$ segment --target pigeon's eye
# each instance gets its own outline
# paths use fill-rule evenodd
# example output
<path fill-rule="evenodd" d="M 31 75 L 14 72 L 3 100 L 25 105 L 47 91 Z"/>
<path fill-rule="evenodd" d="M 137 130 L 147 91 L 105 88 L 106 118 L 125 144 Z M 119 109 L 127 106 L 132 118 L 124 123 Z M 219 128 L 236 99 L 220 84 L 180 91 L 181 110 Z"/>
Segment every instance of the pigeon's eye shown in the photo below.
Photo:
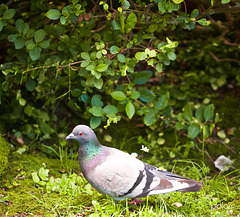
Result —
<path fill-rule="evenodd" d="M 84 134 L 81 132 L 79 132 L 79 135 L 82 136 Z"/>

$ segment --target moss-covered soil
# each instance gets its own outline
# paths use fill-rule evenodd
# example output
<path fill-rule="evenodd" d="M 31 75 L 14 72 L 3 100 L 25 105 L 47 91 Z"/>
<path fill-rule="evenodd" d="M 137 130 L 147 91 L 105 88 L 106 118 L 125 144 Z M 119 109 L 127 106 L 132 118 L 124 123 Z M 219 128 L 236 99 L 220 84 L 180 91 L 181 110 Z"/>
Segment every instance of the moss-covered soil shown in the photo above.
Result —
<path fill-rule="evenodd" d="M 25 154 L 21 155 L 17 154 L 12 155 L 10 159 L 10 166 L 5 178 L 1 180 L 0 199 L 0 215 L 3 216 L 93 216 L 185 216 L 197 216 L 201 215 L 210 216 L 238 216 L 240 212 L 240 184 L 238 179 L 239 175 L 239 171 L 234 171 L 225 176 L 223 174 L 212 177 L 208 176 L 202 177 L 204 186 L 201 191 L 194 193 L 185 193 L 177 192 L 144 198 L 144 203 L 136 205 L 127 203 L 124 201 L 116 204 L 109 198 L 104 197 L 93 189 L 88 192 L 86 190 L 87 183 L 81 175 L 77 161 L 67 161 L 68 165 L 71 165 L 73 173 L 77 174 L 82 178 L 81 187 L 81 193 L 78 195 L 72 194 L 62 194 L 54 192 L 47 193 L 46 186 L 40 187 L 32 179 L 31 173 L 38 170 L 42 167 L 50 169 L 49 176 L 57 177 L 61 177 L 63 173 L 69 172 L 63 169 L 66 165 L 57 159 L 49 159 L 36 153 L 29 155 Z M 201 176 L 196 166 L 190 166 L 194 169 L 189 169 L 188 165 L 184 168 L 174 168 L 184 175 L 188 174 L 190 177 L 195 178 Z"/>

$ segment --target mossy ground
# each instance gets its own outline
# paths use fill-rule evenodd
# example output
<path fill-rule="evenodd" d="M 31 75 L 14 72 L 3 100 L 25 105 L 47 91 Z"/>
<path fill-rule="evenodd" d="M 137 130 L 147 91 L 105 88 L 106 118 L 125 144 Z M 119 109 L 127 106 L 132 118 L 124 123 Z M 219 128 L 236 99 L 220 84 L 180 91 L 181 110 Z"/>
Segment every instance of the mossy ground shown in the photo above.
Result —
<path fill-rule="evenodd" d="M 3 172 L 4 172 L 8 165 L 8 156 L 10 152 L 10 146 L 1 135 L 0 133 L 0 176 L 1 176 Z"/>
<path fill-rule="evenodd" d="M 37 154 L 30 155 L 24 154 L 22 155 L 12 155 L 10 162 L 10 167 L 8 172 L 6 178 L 1 180 L 0 201 L 0 215 L 5 216 L 98 216 L 189 216 L 238 216 L 240 212 L 240 202 L 239 171 L 234 171 L 226 177 L 221 174 L 214 177 L 202 177 L 203 181 L 203 189 L 195 193 L 186 193 L 176 192 L 144 198 L 144 203 L 136 205 L 130 204 L 123 201 L 116 204 L 109 198 L 104 197 L 93 189 L 93 194 L 87 194 L 84 190 L 84 186 L 87 182 L 83 180 L 82 193 L 78 198 L 73 195 L 63 195 L 53 192 L 47 194 L 46 187 L 37 187 L 33 181 L 31 175 L 32 171 L 38 171 L 44 165 L 50 170 L 49 175 L 56 177 L 61 177 L 62 173 L 67 171 L 63 170 L 64 165 L 57 159 L 48 159 L 47 157 Z M 77 161 L 68 161 L 72 166 L 72 171 L 80 175 L 79 165 Z M 195 168 L 197 170 L 187 171 L 192 177 L 199 176 L 199 171 Z M 177 207 L 179 203 L 181 207 Z"/>

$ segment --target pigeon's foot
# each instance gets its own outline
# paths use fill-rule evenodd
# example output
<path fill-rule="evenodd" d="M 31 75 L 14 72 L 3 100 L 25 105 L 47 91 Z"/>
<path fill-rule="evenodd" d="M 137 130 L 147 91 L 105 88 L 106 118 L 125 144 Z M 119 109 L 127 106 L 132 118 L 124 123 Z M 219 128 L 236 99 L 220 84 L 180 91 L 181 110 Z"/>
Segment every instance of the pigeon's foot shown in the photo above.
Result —
<path fill-rule="evenodd" d="M 136 198 L 134 198 L 133 201 L 130 202 L 130 204 L 135 204 L 135 205 L 139 203 L 143 203 L 144 201 L 143 200 L 139 200 Z"/>

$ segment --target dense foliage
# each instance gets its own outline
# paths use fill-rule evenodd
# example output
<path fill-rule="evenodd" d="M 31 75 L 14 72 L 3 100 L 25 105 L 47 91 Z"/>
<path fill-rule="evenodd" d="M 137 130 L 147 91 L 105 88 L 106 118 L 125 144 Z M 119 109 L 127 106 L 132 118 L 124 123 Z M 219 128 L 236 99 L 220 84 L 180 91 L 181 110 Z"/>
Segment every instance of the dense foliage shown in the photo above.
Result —
<path fill-rule="evenodd" d="M 70 0 L 66 1 L 28 0 L 5 0 L 0 5 L 0 133 L 9 141 L 12 152 L 8 158 L 9 146 L 5 147 L 0 135 L 0 148 L 5 156 L 0 163 L 0 172 L 4 172 L 0 180 L 0 213 L 4 216 L 144 216 L 237 216 L 240 211 L 239 182 L 240 124 L 240 91 L 239 42 L 240 6 L 238 0 L 142 0 L 96 1 Z M 100 141 L 128 152 L 137 152 L 141 160 L 184 176 L 203 182 L 203 190 L 193 193 L 172 192 L 174 193 L 148 197 L 143 204 L 135 205 L 124 202 L 116 204 L 93 189 L 81 175 L 77 160 L 77 146 L 66 145 L 65 137 L 75 125 L 81 123 L 94 127 Z M 217 175 L 213 162 L 222 153 L 234 161 L 233 167 Z M 10 164 L 6 172 L 7 160 Z"/>
<path fill-rule="evenodd" d="M 218 94 L 218 90 L 225 86 L 232 88 L 240 84 L 238 46 L 237 29 L 239 6 L 235 1 L 202 1 L 198 4 L 194 1 L 172 0 L 156 0 L 147 2 L 139 0 L 134 3 L 126 0 L 114 1 L 83 1 L 75 0 L 50 2 L 43 0 L 39 1 L 15 1 L 0 5 L 0 29 L 2 72 L 0 76 L 1 116 L 1 132 L 13 134 L 21 144 L 23 138 L 33 142 L 44 141 L 59 142 L 50 140 L 54 136 L 63 140 L 66 127 L 81 123 L 88 123 L 93 129 L 100 126 L 108 127 L 123 120 L 132 119 L 135 125 L 149 126 L 151 130 L 146 130 L 149 140 L 138 137 L 139 142 L 147 144 L 157 155 L 160 147 L 173 158 L 181 149 L 182 157 L 187 157 L 190 149 L 195 146 L 204 151 L 204 143 L 211 134 L 220 117 L 215 112 L 214 99 Z M 175 139 L 173 147 L 161 147 L 165 142 L 164 134 L 166 126 L 170 126 Z M 180 146 L 177 135 L 184 135 L 191 140 Z M 203 145 L 199 148 L 193 141 L 200 141 Z"/>

